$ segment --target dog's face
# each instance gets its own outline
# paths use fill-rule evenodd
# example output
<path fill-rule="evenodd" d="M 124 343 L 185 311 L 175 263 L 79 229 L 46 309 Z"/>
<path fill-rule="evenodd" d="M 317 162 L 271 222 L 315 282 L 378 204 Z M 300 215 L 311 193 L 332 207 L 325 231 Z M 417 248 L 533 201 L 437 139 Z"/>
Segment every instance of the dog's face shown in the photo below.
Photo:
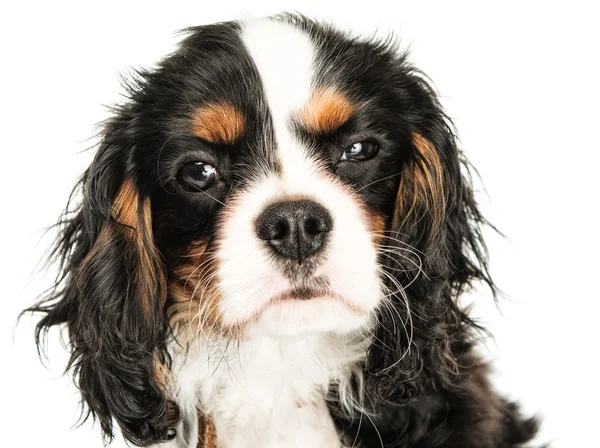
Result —
<path fill-rule="evenodd" d="M 97 155 L 81 181 L 82 203 L 62 218 L 56 253 L 62 256 L 62 274 L 46 302 L 31 309 L 47 313 L 38 326 L 38 333 L 56 324 L 67 323 L 72 347 L 72 364 L 86 403 L 110 436 L 116 419 L 128 440 L 141 445 L 173 436 L 168 430 L 178 418 L 169 389 L 169 342 L 174 335 L 185 346 L 190 337 L 249 338 L 258 335 L 282 336 L 311 332 L 348 333 L 367 326 L 374 339 L 366 364 L 370 371 L 381 372 L 375 394 L 411 395 L 418 389 L 410 372 L 422 368 L 421 349 L 427 350 L 428 361 L 445 377 L 453 368 L 449 344 L 460 338 L 451 333 L 461 318 L 453 299 L 474 277 L 488 280 L 479 226 L 483 221 L 473 199 L 471 187 L 461 173 L 461 158 L 449 123 L 431 88 L 391 43 L 357 39 L 301 17 L 287 16 L 275 19 L 213 25 L 191 29 L 179 49 L 151 71 L 141 73 L 130 89 L 130 97 L 106 124 Z"/>
<path fill-rule="evenodd" d="M 211 52 L 183 67 L 184 81 L 199 87 L 172 98 L 183 97 L 181 121 L 188 125 L 167 142 L 157 162 L 164 174 L 163 183 L 169 191 L 156 206 L 169 212 L 161 229 L 165 234 L 186 234 L 181 243 L 197 256 L 184 262 L 194 272 L 181 280 L 193 283 L 200 325 L 274 333 L 294 333 L 310 331 L 347 331 L 365 324 L 384 292 L 377 260 L 376 241 L 381 237 L 394 195 L 394 189 L 377 181 L 399 172 L 404 142 L 398 139 L 396 112 L 384 103 L 391 94 L 382 83 L 384 73 L 366 74 L 368 60 L 357 62 L 340 52 L 340 62 L 333 71 L 326 61 L 327 53 L 304 32 L 292 26 L 272 21 L 246 24 L 240 31 L 224 30 L 213 39 L 225 49 Z M 223 72 L 200 71 L 197 80 L 192 78 L 195 64 L 218 68 Z M 368 87 L 380 84 L 381 98 L 369 94 Z M 347 76 L 363 76 L 363 82 L 350 84 Z M 189 297 L 182 291 L 185 312 L 189 311 Z M 210 86 L 217 78 L 219 87 Z"/>
<path fill-rule="evenodd" d="M 349 331 L 367 324 L 384 293 L 377 248 L 395 203 L 401 168 L 415 141 L 411 130 L 400 125 L 405 110 L 400 89 L 390 82 L 393 60 L 350 45 L 332 35 L 328 41 L 319 42 L 302 29 L 273 20 L 245 23 L 240 29 L 221 27 L 189 39 L 185 61 L 171 61 L 179 70 L 168 70 L 170 87 L 177 92 L 156 91 L 154 101 L 167 103 L 158 115 L 140 124 L 164 135 L 136 149 L 140 158 L 151 158 L 158 171 L 149 180 L 157 238 L 175 256 L 170 258 L 179 277 L 171 289 L 177 302 L 171 316 L 189 322 L 191 314 L 204 331 L 283 334 L 317 331 Z M 379 68 L 373 69 L 373 61 L 379 59 Z"/>

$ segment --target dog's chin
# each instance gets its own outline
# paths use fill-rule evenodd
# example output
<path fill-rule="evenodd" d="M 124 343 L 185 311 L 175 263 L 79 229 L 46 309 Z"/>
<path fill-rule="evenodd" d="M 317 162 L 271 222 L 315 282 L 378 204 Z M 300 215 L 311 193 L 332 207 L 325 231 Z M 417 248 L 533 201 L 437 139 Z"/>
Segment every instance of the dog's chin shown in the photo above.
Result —
<path fill-rule="evenodd" d="M 343 334 L 352 332 L 368 325 L 371 316 L 370 312 L 357 306 L 338 295 L 329 293 L 320 293 L 307 296 L 278 296 L 269 301 L 256 315 L 247 328 L 250 335 L 293 336 L 312 333 L 330 333 Z"/>

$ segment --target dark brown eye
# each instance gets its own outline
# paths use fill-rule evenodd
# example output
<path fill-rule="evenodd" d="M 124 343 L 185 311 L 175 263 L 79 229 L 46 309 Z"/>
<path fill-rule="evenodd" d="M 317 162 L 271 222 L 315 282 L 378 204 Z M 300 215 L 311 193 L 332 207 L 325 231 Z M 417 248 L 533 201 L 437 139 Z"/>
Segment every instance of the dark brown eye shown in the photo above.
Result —
<path fill-rule="evenodd" d="M 181 168 L 179 172 L 178 179 L 181 185 L 188 191 L 199 191 L 208 189 L 215 184 L 219 177 L 216 168 L 207 163 L 198 161 L 200 162 L 194 162 L 188 163 Z"/>
<path fill-rule="evenodd" d="M 345 150 L 340 160 L 358 161 L 362 161 L 367 160 L 375 156 L 379 152 L 379 147 L 375 143 L 369 142 L 357 142 L 345 149 Z"/>

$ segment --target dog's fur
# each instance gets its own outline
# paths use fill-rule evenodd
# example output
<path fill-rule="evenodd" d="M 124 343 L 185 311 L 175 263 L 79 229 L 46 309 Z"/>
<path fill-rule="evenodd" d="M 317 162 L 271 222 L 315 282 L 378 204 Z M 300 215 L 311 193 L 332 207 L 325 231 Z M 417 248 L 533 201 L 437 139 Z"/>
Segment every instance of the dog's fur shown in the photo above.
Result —
<path fill-rule="evenodd" d="M 63 215 L 55 252 L 62 272 L 50 293 L 29 311 L 44 313 L 37 327 L 37 343 L 51 326 L 67 324 L 71 351 L 70 365 L 88 412 L 99 421 L 107 440 L 113 439 L 115 422 L 129 442 L 142 447 L 163 441 L 174 447 L 210 446 L 229 447 L 306 446 L 310 447 L 495 448 L 522 447 L 536 433 L 536 420 L 522 418 L 516 406 L 497 395 L 487 380 L 487 369 L 472 349 L 479 328 L 458 304 L 458 297 L 477 280 L 497 291 L 488 271 L 482 228 L 486 223 L 475 203 L 469 172 L 451 124 L 428 81 L 391 42 L 357 38 L 301 16 L 285 15 L 269 19 L 216 24 L 189 29 L 178 50 L 151 71 L 141 71 L 129 85 L 129 98 L 106 123 L 96 155 L 77 188 L 78 205 Z M 324 213 L 324 228 L 317 231 L 323 249 L 307 256 L 294 252 L 281 257 L 268 234 L 272 215 L 264 218 L 267 208 L 289 201 L 307 213 Z M 194 177 L 205 176 L 209 186 L 199 186 Z"/>

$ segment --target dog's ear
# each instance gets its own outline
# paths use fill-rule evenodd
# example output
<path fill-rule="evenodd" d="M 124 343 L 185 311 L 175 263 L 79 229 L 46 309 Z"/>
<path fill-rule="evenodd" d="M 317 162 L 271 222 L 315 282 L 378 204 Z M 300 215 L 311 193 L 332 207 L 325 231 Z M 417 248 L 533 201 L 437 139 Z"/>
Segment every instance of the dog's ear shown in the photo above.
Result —
<path fill-rule="evenodd" d="M 117 423 L 127 440 L 140 446 L 172 438 L 178 418 L 177 406 L 167 398 L 168 376 L 170 360 L 165 347 L 168 329 L 165 313 L 166 287 L 166 273 L 153 237 L 150 197 L 140 189 L 132 160 L 135 147 L 133 120 L 123 116 L 107 125 L 103 140 L 94 160 L 83 176 L 78 189 L 82 196 L 80 206 L 73 212 L 67 211 L 59 224 L 59 236 L 54 254 L 59 260 L 61 272 L 54 289 L 44 301 L 29 310 L 46 313 L 37 326 L 38 345 L 42 342 L 41 337 L 51 326 L 65 323 L 69 333 L 71 356 L 69 365 L 88 411 L 85 415 L 91 415 L 99 420 L 105 437 L 110 441 L 114 437 L 113 420 Z"/>
<path fill-rule="evenodd" d="M 400 177 L 400 182 L 398 187 L 392 220 L 392 232 L 399 233 L 406 230 L 412 232 L 413 237 L 417 238 L 422 248 L 435 248 L 439 242 L 439 238 L 447 213 L 446 207 L 448 198 L 447 169 L 441 155 L 431 141 L 418 132 L 412 132 L 412 156 L 410 161 L 405 165 Z"/>
<path fill-rule="evenodd" d="M 495 294 L 495 287 L 487 271 L 487 252 L 482 236 L 482 227 L 488 223 L 480 213 L 474 198 L 469 166 L 459 149 L 452 124 L 442 109 L 432 88 L 420 77 L 415 75 L 405 86 L 410 92 L 414 113 L 407 124 L 410 137 L 407 154 L 398 182 L 393 212 L 388 221 L 388 240 L 385 247 L 396 249 L 397 257 L 381 257 L 381 262 L 390 280 L 388 307 L 382 307 L 377 335 L 379 343 L 374 343 L 369 355 L 368 366 L 377 379 L 374 387 L 382 398 L 398 401 L 406 401 L 417 395 L 424 387 L 452 387 L 458 371 L 457 358 L 465 347 L 458 347 L 474 324 L 461 310 L 457 303 L 458 295 L 475 280 L 482 280 L 490 285 Z"/>

